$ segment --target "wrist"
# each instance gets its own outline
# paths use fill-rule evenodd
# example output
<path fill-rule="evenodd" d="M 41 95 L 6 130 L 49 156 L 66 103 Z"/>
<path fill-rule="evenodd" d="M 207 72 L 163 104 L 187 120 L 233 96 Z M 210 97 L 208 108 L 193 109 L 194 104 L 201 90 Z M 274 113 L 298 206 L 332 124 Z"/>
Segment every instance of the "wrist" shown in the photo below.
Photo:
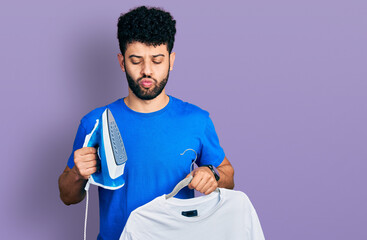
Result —
<path fill-rule="evenodd" d="M 76 166 L 74 166 L 71 170 L 72 173 L 74 177 L 74 181 L 77 182 L 82 181 L 86 181 L 88 180 L 84 178 L 79 172 L 76 168 Z"/>

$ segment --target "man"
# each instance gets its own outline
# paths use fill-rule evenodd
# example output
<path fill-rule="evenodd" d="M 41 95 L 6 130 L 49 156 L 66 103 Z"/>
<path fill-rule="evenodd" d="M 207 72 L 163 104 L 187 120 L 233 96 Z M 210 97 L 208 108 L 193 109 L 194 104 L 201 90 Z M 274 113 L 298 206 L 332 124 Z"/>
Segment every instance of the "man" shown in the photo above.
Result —
<path fill-rule="evenodd" d="M 121 68 L 125 72 L 129 87 L 129 92 L 127 97 L 120 99 L 104 107 L 95 109 L 82 119 L 74 142 L 73 152 L 70 157 L 67 166 L 59 179 L 60 197 L 66 205 L 78 203 L 86 197 L 84 188 L 90 175 L 98 170 L 98 159 L 96 149 L 91 147 L 82 147 L 86 135 L 91 132 L 96 121 L 107 107 L 111 110 L 120 129 L 128 158 L 124 169 L 125 185 L 117 190 L 110 190 L 99 188 L 100 210 L 100 233 L 97 239 L 118 239 L 122 231 L 131 211 L 161 195 L 170 193 L 178 182 L 187 176 L 190 171 L 190 166 L 195 156 L 189 154 L 179 155 L 187 149 L 194 149 L 197 153 L 197 162 L 198 166 L 193 173 L 194 177 L 188 188 L 183 189 L 175 196 L 181 198 L 190 198 L 194 196 L 193 189 L 208 195 L 218 187 L 234 188 L 233 176 L 234 172 L 220 145 L 212 122 L 207 112 L 191 104 L 184 102 L 165 93 L 165 86 L 175 61 L 175 54 L 172 50 L 176 31 L 175 26 L 176 22 L 169 13 L 157 8 L 147 8 L 143 6 L 132 10 L 125 14 L 120 16 L 118 23 L 118 36 L 121 53 L 117 55 Z M 216 180 L 215 166 L 221 178 Z"/>

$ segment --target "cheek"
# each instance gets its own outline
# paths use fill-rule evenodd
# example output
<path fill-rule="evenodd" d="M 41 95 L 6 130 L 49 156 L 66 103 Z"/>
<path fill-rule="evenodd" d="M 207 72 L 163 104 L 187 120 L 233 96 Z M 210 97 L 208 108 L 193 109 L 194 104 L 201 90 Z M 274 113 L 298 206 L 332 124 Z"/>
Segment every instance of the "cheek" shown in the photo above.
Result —
<path fill-rule="evenodd" d="M 166 76 L 169 69 L 169 65 L 167 64 L 165 65 L 160 65 L 156 68 L 156 72 L 158 76 L 162 78 Z"/>
<path fill-rule="evenodd" d="M 135 79 L 138 76 L 140 76 L 141 70 L 140 68 L 134 65 L 131 66 L 129 65 L 126 66 L 125 64 L 125 71 L 127 71 L 129 75 Z"/>

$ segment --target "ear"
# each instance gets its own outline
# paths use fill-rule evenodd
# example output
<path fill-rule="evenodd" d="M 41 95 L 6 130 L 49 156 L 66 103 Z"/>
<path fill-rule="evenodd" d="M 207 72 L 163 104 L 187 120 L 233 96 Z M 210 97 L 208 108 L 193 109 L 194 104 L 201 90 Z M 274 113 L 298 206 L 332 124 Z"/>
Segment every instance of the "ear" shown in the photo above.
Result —
<path fill-rule="evenodd" d="M 123 72 L 125 72 L 124 57 L 120 52 L 118 55 L 117 55 L 120 66 Z"/>
<path fill-rule="evenodd" d="M 175 59 L 175 52 L 171 52 L 170 57 L 170 71 L 172 71 Z"/>

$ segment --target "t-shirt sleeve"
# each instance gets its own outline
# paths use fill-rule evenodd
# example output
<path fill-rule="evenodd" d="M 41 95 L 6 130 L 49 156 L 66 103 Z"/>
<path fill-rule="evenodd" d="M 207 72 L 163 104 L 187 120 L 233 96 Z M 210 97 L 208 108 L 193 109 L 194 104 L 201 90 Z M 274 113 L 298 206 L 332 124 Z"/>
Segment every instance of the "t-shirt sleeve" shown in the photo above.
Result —
<path fill-rule="evenodd" d="M 263 240 L 265 239 L 260 222 L 257 214 L 256 211 L 252 205 L 251 214 L 251 224 L 252 226 L 250 234 L 251 234 L 251 239 L 256 240 Z"/>
<path fill-rule="evenodd" d="M 218 137 L 213 123 L 209 116 L 208 116 L 206 120 L 205 128 L 201 137 L 201 151 L 199 156 L 198 163 L 199 166 L 206 165 L 212 165 L 216 167 L 218 167 L 222 162 L 225 156 L 225 154 L 221 146 L 220 145 Z"/>
<path fill-rule="evenodd" d="M 74 166 L 74 151 L 76 151 L 78 149 L 82 148 L 83 144 L 84 144 L 85 136 L 87 135 L 86 130 L 83 124 L 83 121 L 81 121 L 79 125 L 77 133 L 74 141 L 73 148 L 73 149 L 67 163 L 67 165 L 69 168 L 73 168 Z"/>
<path fill-rule="evenodd" d="M 131 234 L 132 233 L 129 233 L 126 229 L 125 227 L 121 235 L 119 240 L 134 240 L 134 239 Z"/>
<path fill-rule="evenodd" d="M 133 236 L 134 228 L 135 230 L 137 226 L 139 229 L 138 225 L 134 224 L 134 212 L 133 212 L 128 219 L 128 220 L 125 226 L 121 235 L 120 236 L 119 240 L 135 240 L 139 238 L 133 237 Z M 133 230 L 131 230 L 132 228 Z"/>

